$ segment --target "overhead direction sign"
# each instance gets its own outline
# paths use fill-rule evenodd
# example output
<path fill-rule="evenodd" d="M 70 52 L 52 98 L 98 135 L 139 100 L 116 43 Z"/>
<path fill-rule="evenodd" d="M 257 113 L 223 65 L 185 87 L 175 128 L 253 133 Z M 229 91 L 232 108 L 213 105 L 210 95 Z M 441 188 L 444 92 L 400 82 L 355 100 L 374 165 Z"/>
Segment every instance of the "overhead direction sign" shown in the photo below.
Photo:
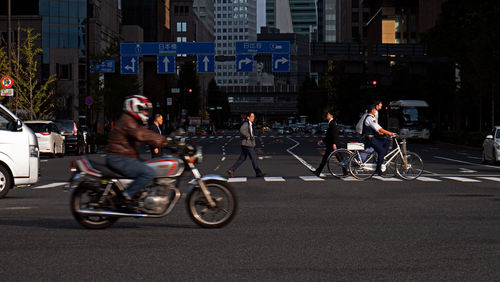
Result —
<path fill-rule="evenodd" d="M 235 45 L 236 46 L 235 53 L 238 54 L 261 53 L 268 53 L 272 54 L 277 53 L 290 53 L 290 41 L 245 41 L 243 42 L 236 42 Z"/>
<path fill-rule="evenodd" d="M 272 71 L 275 72 L 289 72 L 290 70 L 290 55 L 288 54 L 272 54 Z"/>
<path fill-rule="evenodd" d="M 254 60 L 253 59 L 253 55 L 249 54 L 246 54 L 242 55 L 236 55 L 236 71 L 239 72 L 253 72 L 253 64 Z"/>
<path fill-rule="evenodd" d="M 197 69 L 198 73 L 210 73 L 215 72 L 215 55 L 198 55 L 197 60 Z"/>
<path fill-rule="evenodd" d="M 215 54 L 215 46 L 214 42 L 148 42 L 144 43 L 120 43 L 120 55 L 164 55 L 187 54 Z"/>
<path fill-rule="evenodd" d="M 171 55 L 166 56 L 164 55 L 161 55 L 157 56 L 157 72 L 158 74 L 175 73 L 175 64 L 176 66 L 175 60 L 175 56 Z"/>
<path fill-rule="evenodd" d="M 139 60 L 138 56 L 121 56 L 121 74 L 138 74 L 139 72 Z"/>

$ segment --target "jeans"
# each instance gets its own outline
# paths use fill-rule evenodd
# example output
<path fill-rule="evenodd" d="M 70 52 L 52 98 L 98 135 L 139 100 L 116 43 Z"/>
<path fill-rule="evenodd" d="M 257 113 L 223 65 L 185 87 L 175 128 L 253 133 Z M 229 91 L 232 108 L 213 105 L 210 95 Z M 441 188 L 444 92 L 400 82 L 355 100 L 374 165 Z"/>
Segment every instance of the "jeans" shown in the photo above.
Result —
<path fill-rule="evenodd" d="M 107 155 L 106 160 L 108 166 L 117 172 L 121 174 L 126 177 L 133 178 L 134 180 L 126 189 L 127 196 L 133 197 L 144 188 L 155 178 L 156 174 L 154 170 L 137 159 L 123 156 L 115 155 Z"/>
<path fill-rule="evenodd" d="M 256 174 L 258 174 L 262 173 L 262 172 L 259 167 L 257 161 L 257 156 L 255 152 L 254 147 L 242 146 L 241 147 L 241 153 L 238 159 L 229 170 L 234 171 L 246 160 L 247 156 L 249 156 L 252 162 L 252 164 Z"/>

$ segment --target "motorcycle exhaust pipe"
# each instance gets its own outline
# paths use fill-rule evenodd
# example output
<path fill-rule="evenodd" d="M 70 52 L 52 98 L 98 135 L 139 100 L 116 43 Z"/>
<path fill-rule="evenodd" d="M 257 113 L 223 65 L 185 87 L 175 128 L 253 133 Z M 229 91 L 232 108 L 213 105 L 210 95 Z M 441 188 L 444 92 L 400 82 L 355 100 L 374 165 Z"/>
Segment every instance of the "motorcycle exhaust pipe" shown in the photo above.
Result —
<path fill-rule="evenodd" d="M 82 209 L 78 211 L 78 213 L 88 215 L 97 215 L 108 216 L 127 217 L 131 217 L 152 218 L 161 217 L 162 215 L 141 214 L 131 213 L 127 213 L 108 211 L 99 211 Z"/>

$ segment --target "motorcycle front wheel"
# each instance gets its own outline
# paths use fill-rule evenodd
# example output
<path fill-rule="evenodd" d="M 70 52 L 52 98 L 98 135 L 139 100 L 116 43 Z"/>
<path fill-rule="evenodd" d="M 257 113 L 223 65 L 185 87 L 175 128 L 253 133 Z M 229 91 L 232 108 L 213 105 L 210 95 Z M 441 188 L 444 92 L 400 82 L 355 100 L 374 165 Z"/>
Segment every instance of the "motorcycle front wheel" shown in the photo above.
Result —
<path fill-rule="evenodd" d="M 98 204 L 102 193 L 100 189 L 89 184 L 83 183 L 73 191 L 71 199 L 71 207 L 72 213 L 76 221 L 83 226 L 90 229 L 103 229 L 108 227 L 115 223 L 118 219 L 118 217 L 114 217 L 99 215 L 86 215 L 79 212 L 81 210 L 102 210 L 102 204 Z M 106 204 L 111 210 L 114 209 L 114 203 L 109 200 Z"/>
<path fill-rule="evenodd" d="M 186 200 L 186 205 L 188 213 L 192 220 L 201 227 L 208 228 L 219 228 L 225 226 L 231 221 L 235 214 L 237 209 L 237 199 L 230 185 L 226 182 L 214 180 L 209 180 L 204 182 L 212 198 L 216 202 L 216 207 L 211 207 L 203 192 L 200 187 L 195 187 L 188 196 Z"/>

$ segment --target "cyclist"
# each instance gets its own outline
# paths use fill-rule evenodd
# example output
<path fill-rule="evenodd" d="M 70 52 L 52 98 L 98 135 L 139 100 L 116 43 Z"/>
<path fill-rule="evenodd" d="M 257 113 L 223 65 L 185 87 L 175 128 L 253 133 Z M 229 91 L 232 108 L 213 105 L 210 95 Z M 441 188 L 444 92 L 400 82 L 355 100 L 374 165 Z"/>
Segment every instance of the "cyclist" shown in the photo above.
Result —
<path fill-rule="evenodd" d="M 368 109 L 369 114 L 365 118 L 363 126 L 363 135 L 365 140 L 365 144 L 370 147 L 374 148 L 378 155 L 376 170 L 376 173 L 380 176 L 382 175 L 381 166 L 384 160 L 385 155 L 387 154 L 387 150 L 390 144 L 388 139 L 383 136 L 385 135 L 394 136 L 394 133 L 388 131 L 382 128 L 378 123 L 376 119 L 377 109 L 377 104 L 371 104 Z"/>

